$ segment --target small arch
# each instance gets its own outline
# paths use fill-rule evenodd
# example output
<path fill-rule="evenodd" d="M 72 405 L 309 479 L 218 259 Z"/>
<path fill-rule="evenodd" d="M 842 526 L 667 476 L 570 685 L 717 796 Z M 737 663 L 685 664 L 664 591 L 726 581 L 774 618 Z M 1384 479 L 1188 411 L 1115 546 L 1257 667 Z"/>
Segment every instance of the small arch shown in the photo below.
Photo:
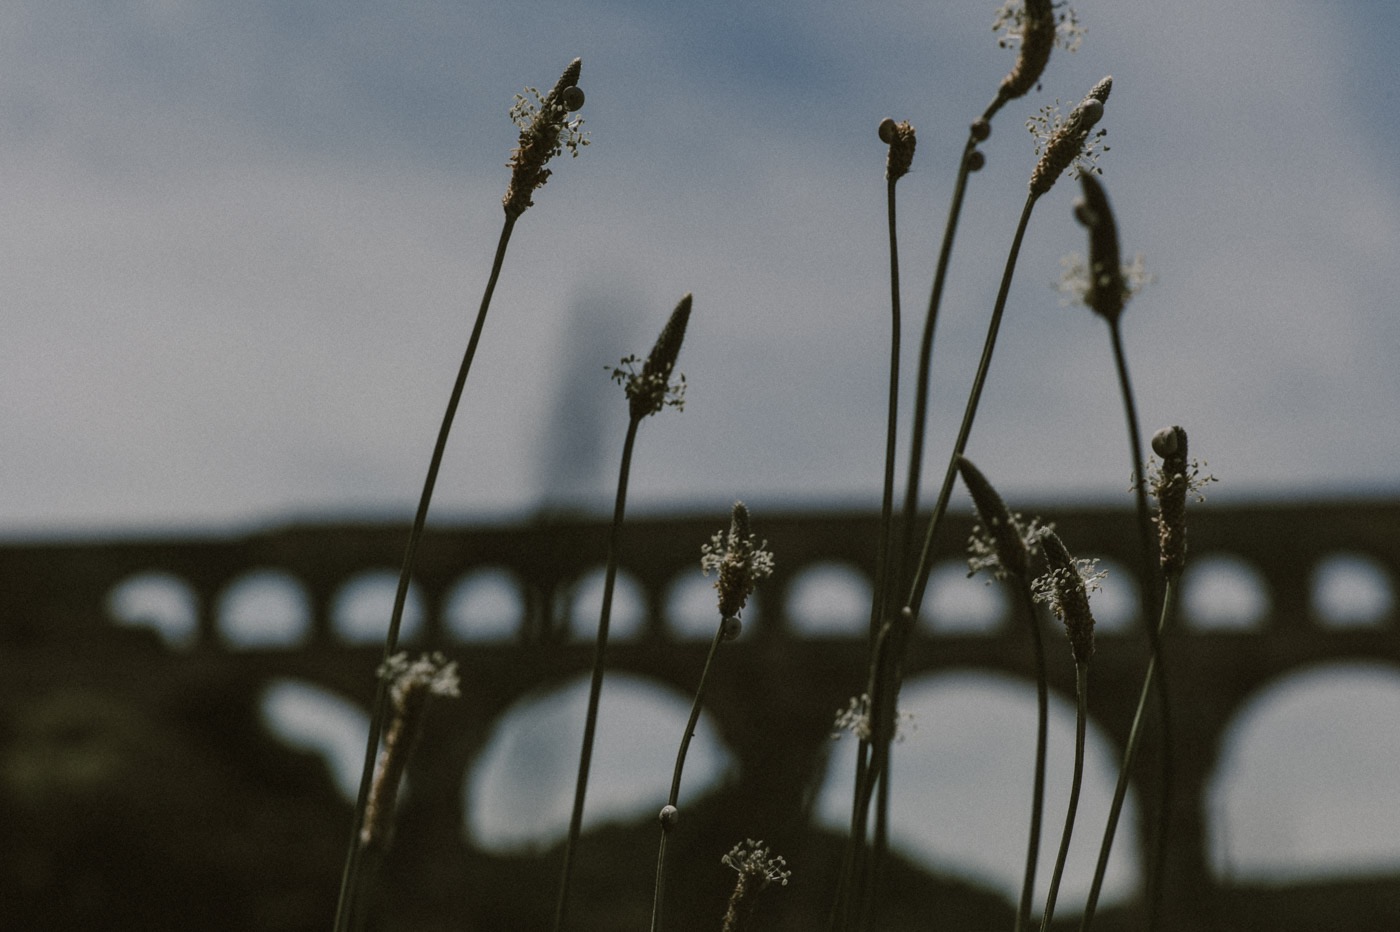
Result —
<path fill-rule="evenodd" d="M 336 634 L 349 643 L 358 644 L 382 642 L 386 638 L 398 587 L 399 572 L 387 569 L 361 572 L 340 587 L 332 602 L 332 627 Z M 416 583 L 410 583 L 401 620 L 400 640 L 410 641 L 422 626 L 424 613 L 421 596 Z"/>
<path fill-rule="evenodd" d="M 475 845 L 491 852 L 541 851 L 567 834 L 589 687 L 588 676 L 580 676 L 559 687 L 526 697 L 510 708 L 495 724 L 486 743 L 474 762 L 463 784 L 466 838 Z M 583 828 L 587 829 L 604 823 L 653 818 L 667 799 L 676 752 L 689 716 L 691 698 L 645 678 L 612 672 L 604 684 Z M 703 713 L 689 749 L 679 803 L 680 810 L 720 784 L 734 766 L 733 755 L 720 740 L 708 713 Z"/>
<path fill-rule="evenodd" d="M 192 587 L 183 579 L 170 573 L 154 571 L 133 575 L 115 586 L 107 594 L 106 605 L 109 617 L 118 624 L 150 628 L 156 631 L 167 645 L 173 647 L 191 647 L 198 639 L 198 622 L 199 600 Z"/>
<path fill-rule="evenodd" d="M 575 640 L 586 641 L 596 638 L 606 580 L 606 568 L 599 566 L 585 573 L 563 592 L 560 597 L 566 609 L 561 613 L 567 624 L 570 637 Z M 639 637 L 644 631 L 648 613 L 643 588 L 627 570 L 619 568 L 616 575 L 609 619 L 609 638 L 620 641 Z"/>
<path fill-rule="evenodd" d="M 911 713 L 896 751 L 890 820 L 890 845 L 925 866 L 991 887 L 1016 903 L 1021 889 L 1032 798 L 1037 711 L 1034 683 L 1003 675 L 963 671 L 910 678 L 899 699 L 900 713 Z M 1117 781 L 1119 750 L 1091 720 L 1086 730 L 1085 767 L 1075 831 L 1058 901 L 1057 914 L 1070 915 L 1086 898 L 1094 872 L 1102 831 Z M 1050 698 L 1047 750 L 1046 805 L 1036 887 L 1040 900 L 1033 914 L 1039 916 L 1057 853 L 1073 758 L 1075 711 L 1071 702 L 1053 693 Z M 833 831 L 849 831 L 857 741 L 845 736 L 834 744 L 816 807 L 816 820 Z M 1141 883 L 1136 793 L 1130 789 L 1118 827 L 1100 903 L 1128 901 Z"/>
<path fill-rule="evenodd" d="M 667 589 L 665 612 L 667 627 L 672 635 L 682 640 L 707 640 L 713 638 L 720 620 L 714 576 L 706 577 L 688 570 L 675 577 Z M 758 593 L 752 593 L 741 614 L 743 625 L 739 640 L 749 637 L 760 617 Z"/>
<path fill-rule="evenodd" d="M 1396 761 L 1400 759 L 1400 734 L 1393 725 L 1400 717 L 1400 670 L 1377 662 L 1322 665 L 1283 677 L 1250 699 L 1225 732 L 1217 767 L 1207 786 L 1209 855 L 1212 870 L 1224 880 L 1282 882 L 1303 877 L 1380 875 L 1400 871 L 1400 787 L 1395 780 Z"/>
<path fill-rule="evenodd" d="M 869 631 L 872 594 L 872 585 L 863 572 L 848 564 L 831 562 L 824 562 L 811 565 L 799 572 L 787 587 L 786 614 L 793 631 L 804 636 L 839 637 L 867 635 Z"/>
<path fill-rule="evenodd" d="M 290 747 L 317 753 L 323 757 L 333 781 L 343 798 L 352 802 L 356 799 L 361 778 L 369 727 L 369 716 L 356 704 L 335 693 L 301 680 L 277 678 L 263 690 L 259 705 L 264 724 L 272 735 Z"/>
<path fill-rule="evenodd" d="M 1270 610 L 1269 589 L 1263 577 L 1250 563 L 1232 555 L 1214 554 L 1189 562 L 1181 581 L 1182 590 L 1181 605 L 1187 623 L 1196 630 L 1249 630 L 1258 628 Z"/>
<path fill-rule="evenodd" d="M 966 563 L 949 559 L 936 565 L 930 574 L 921 613 L 921 623 L 927 628 L 941 634 L 994 634 L 1005 626 L 1009 612 L 1009 602 L 1005 584 L 985 573 L 969 577 Z"/>
<path fill-rule="evenodd" d="M 217 613 L 217 627 L 224 640 L 237 647 L 292 647 L 304 642 L 308 636 L 311 624 L 310 600 L 305 588 L 296 578 L 283 571 L 264 569 L 246 574 L 228 586 L 219 597 Z"/>
<path fill-rule="evenodd" d="M 1332 628 L 1368 627 L 1381 625 L 1391 616 L 1396 602 L 1392 578 L 1384 567 L 1372 558 L 1356 553 L 1340 553 L 1327 558 L 1314 567 L 1311 582 L 1311 603 L 1313 615 L 1322 626 Z"/>
<path fill-rule="evenodd" d="M 525 615 L 525 603 L 520 583 L 513 573 L 498 567 L 488 567 L 475 570 L 462 577 L 449 591 L 444 604 L 443 617 L 446 630 L 457 640 L 463 642 L 499 642 L 519 639 Z"/>
<path fill-rule="evenodd" d="M 1095 619 L 1096 629 L 1105 633 L 1120 633 L 1130 631 L 1138 624 L 1141 612 L 1141 599 L 1138 581 L 1138 575 L 1119 562 L 1107 559 L 1100 559 L 1096 569 L 1107 574 L 1099 583 L 1099 590 L 1089 593 L 1091 610 Z"/>

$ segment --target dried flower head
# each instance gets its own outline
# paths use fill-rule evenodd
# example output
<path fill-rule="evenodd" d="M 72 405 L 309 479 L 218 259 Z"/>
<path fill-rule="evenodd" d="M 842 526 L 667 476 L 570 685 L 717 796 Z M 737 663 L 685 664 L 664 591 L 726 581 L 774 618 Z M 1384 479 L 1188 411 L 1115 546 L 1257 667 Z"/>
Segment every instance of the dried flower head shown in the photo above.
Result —
<path fill-rule="evenodd" d="M 869 693 L 863 693 L 851 698 L 847 708 L 838 712 L 835 717 L 832 735 L 833 740 L 839 740 L 845 733 L 850 733 L 862 741 L 870 741 L 874 734 L 871 722 L 871 705 Z M 907 737 L 907 730 L 914 730 L 915 714 L 905 710 L 897 710 L 895 717 L 893 740 L 900 743 Z"/>
<path fill-rule="evenodd" d="M 992 28 L 994 32 L 998 32 L 998 47 L 1024 47 L 1028 29 L 1038 30 L 1044 28 L 1042 24 L 1047 15 L 1053 22 L 1053 45 L 1071 53 L 1076 53 L 1086 32 L 1079 23 L 1076 11 L 1066 2 L 1047 3 L 1019 0 L 1006 0 L 995 15 Z"/>
<path fill-rule="evenodd" d="M 546 166 L 549 160 L 567 149 L 574 158 L 589 141 L 581 129 L 584 120 L 569 115 L 583 105 L 583 92 L 577 87 L 581 69 L 581 59 L 575 59 L 569 65 L 552 90 L 544 97 L 533 87 L 525 88 L 525 94 L 517 94 L 509 115 L 520 131 L 519 140 L 507 164 L 513 171 L 503 205 L 508 216 L 517 217 L 533 204 L 532 193 L 544 185 L 552 172 Z"/>
<path fill-rule="evenodd" d="M 911 166 L 917 142 L 914 127 L 908 122 L 896 122 L 891 118 L 885 118 L 879 125 L 878 132 L 880 139 L 888 145 L 887 168 L 886 176 L 888 181 L 895 181 L 907 174 Z"/>
<path fill-rule="evenodd" d="M 997 43 L 1003 47 L 1013 44 L 1020 45 L 1017 60 L 1011 71 L 1000 83 L 994 108 L 1005 102 L 1022 96 L 1037 84 L 1047 64 L 1056 36 L 1054 5 L 1050 0 L 1007 0 L 994 19 L 993 30 L 1002 33 Z"/>
<path fill-rule="evenodd" d="M 717 532 L 708 544 L 702 545 L 701 569 L 707 577 L 713 570 L 718 574 L 714 586 L 718 593 L 718 609 L 722 619 L 737 618 L 758 582 L 770 576 L 774 567 L 773 555 L 765 549 L 766 541 L 761 543 L 751 530 L 748 510 L 742 502 L 736 502 L 733 508 L 729 532 Z"/>
<path fill-rule="evenodd" d="M 1060 280 L 1052 284 L 1062 295 L 1060 302 L 1061 306 L 1079 304 L 1094 309 L 1091 299 L 1091 290 L 1094 284 L 1091 278 L 1088 262 L 1082 254 L 1071 254 L 1061 258 L 1060 262 L 1062 269 Z M 1156 276 L 1147 270 L 1144 254 L 1139 253 L 1130 261 L 1119 266 L 1119 279 L 1122 289 L 1122 298 L 1124 305 L 1149 285 L 1156 281 Z"/>
<path fill-rule="evenodd" d="M 1042 530 L 1034 520 L 1025 528 L 1019 515 L 1011 513 L 990 483 L 976 466 L 964 456 L 957 459 L 957 467 L 972 497 L 980 519 L 969 541 L 969 576 L 984 568 L 990 570 L 995 578 L 1028 579 L 1031 552 L 1035 549 Z"/>
<path fill-rule="evenodd" d="M 1089 607 L 1088 592 L 1100 590 L 1100 582 L 1107 574 L 1096 569 L 1097 561 L 1090 559 L 1073 559 L 1058 536 L 1049 530 L 1042 537 L 1041 544 L 1048 567 L 1048 571 L 1032 583 L 1033 599 L 1047 603 L 1064 624 L 1075 661 L 1079 664 L 1087 663 L 1094 654 L 1094 619 Z"/>
<path fill-rule="evenodd" d="M 1158 526 L 1161 565 L 1168 576 L 1177 576 L 1184 570 L 1186 551 L 1186 532 L 1185 511 L 1187 495 L 1195 494 L 1197 502 L 1205 502 L 1203 487 L 1218 480 L 1212 475 L 1202 473 L 1203 463 L 1188 459 L 1187 435 L 1183 427 L 1173 426 L 1158 431 L 1152 438 L 1153 451 L 1162 459 L 1161 466 L 1149 465 L 1148 482 L 1152 493 L 1158 502 L 1158 516 L 1154 519 Z"/>
<path fill-rule="evenodd" d="M 400 785 L 413 749 L 418 737 L 429 701 L 433 696 L 460 697 L 460 683 L 455 661 L 449 662 L 441 653 L 425 654 L 411 661 L 406 653 L 397 653 L 381 664 L 377 674 L 388 684 L 390 702 L 394 714 L 384 733 L 382 749 L 368 798 L 359 837 L 362 847 L 387 847 L 392 834 L 394 810 Z"/>
<path fill-rule="evenodd" d="M 678 374 L 675 382 L 671 381 L 672 372 L 680 351 L 692 305 L 692 295 L 687 292 L 676 307 L 645 361 L 634 355 L 623 358 L 619 367 L 611 367 L 611 376 L 614 381 L 624 386 L 631 417 L 638 419 L 654 414 L 669 406 L 684 409 L 685 375 Z M 640 371 L 636 366 L 642 361 Z"/>
<path fill-rule="evenodd" d="M 1107 77 L 1100 81 L 1080 103 L 1065 118 L 1060 115 L 1059 102 L 1042 108 L 1041 112 L 1027 121 L 1027 129 L 1036 139 L 1035 153 L 1040 157 L 1028 185 L 1033 196 L 1043 195 L 1050 189 L 1061 174 L 1068 170 L 1077 175 L 1098 172 L 1097 159 L 1101 153 L 1109 151 L 1109 147 L 1100 145 L 1107 130 L 1094 128 L 1103 115 L 1103 108 L 1112 87 L 1111 78 Z"/>
<path fill-rule="evenodd" d="M 377 672 L 379 677 L 390 684 L 390 699 L 397 711 L 404 709 L 433 696 L 456 698 L 460 696 L 460 682 L 456 661 L 448 661 L 440 651 L 422 655 L 411 661 L 406 652 L 399 652 L 382 662 Z"/>

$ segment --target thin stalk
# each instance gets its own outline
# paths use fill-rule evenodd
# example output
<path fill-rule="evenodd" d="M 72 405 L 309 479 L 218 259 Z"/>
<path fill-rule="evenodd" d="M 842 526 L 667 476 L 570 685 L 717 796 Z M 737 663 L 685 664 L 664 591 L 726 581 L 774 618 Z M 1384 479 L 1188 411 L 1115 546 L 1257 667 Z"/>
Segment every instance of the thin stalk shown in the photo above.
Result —
<path fill-rule="evenodd" d="M 1031 908 L 1043 820 L 1048 732 L 1048 681 L 1042 633 L 1029 586 L 1024 580 L 1018 580 L 1023 597 L 1023 605 L 1031 628 L 1033 652 L 1036 669 L 1037 697 L 1037 736 L 1035 756 L 1032 810 L 1022 890 L 1015 925 L 1016 932 L 1021 932 L 1029 926 Z"/>
<path fill-rule="evenodd" d="M 897 224 L 896 178 L 887 178 L 887 221 L 889 241 L 891 301 L 891 333 L 887 412 L 887 423 L 880 530 L 877 543 L 876 574 L 870 617 L 870 662 L 873 670 L 882 621 L 889 608 L 890 594 L 894 588 L 891 580 L 898 577 L 892 568 L 894 475 L 896 457 L 901 344 L 901 305 Z M 837 887 L 838 905 L 833 914 L 833 930 L 838 916 L 844 920 L 847 908 L 845 904 L 857 872 L 865 868 L 864 852 L 869 794 L 869 740 L 861 738 L 858 745 L 852 809 L 853 815 L 851 830 Z"/>
<path fill-rule="evenodd" d="M 422 536 L 433 493 L 451 428 L 479 342 L 517 216 L 508 213 L 504 222 L 487 282 L 472 331 L 441 423 L 407 544 L 385 642 L 384 659 L 388 660 L 396 651 L 407 596 L 416 559 L 417 548 Z M 381 679 L 377 684 L 361 778 L 343 873 L 334 926 L 335 932 L 345 932 L 349 929 L 360 884 L 361 864 L 360 832 L 373 779 L 376 758 L 387 707 L 388 684 Z"/>
<path fill-rule="evenodd" d="M 1115 361 L 1127 422 L 1134 475 L 1140 479 L 1134 484 L 1141 553 L 1143 561 L 1141 595 L 1144 619 L 1151 618 L 1160 596 L 1160 577 L 1154 531 L 1147 498 L 1146 482 L 1140 474 L 1146 461 L 1143 454 L 1134 394 L 1128 370 L 1119 321 L 1115 318 L 1109 324 Z M 1157 802 L 1157 828 L 1152 858 L 1147 873 L 1149 932 L 1156 928 L 1162 892 L 1161 877 L 1166 856 L 1173 775 L 1172 764 L 1174 756 L 1170 709 L 1169 682 L 1158 629 L 1146 624 L 1150 651 L 1158 672 L 1158 717 L 1161 730 L 1161 790 Z"/>
<path fill-rule="evenodd" d="M 931 363 L 936 323 L 970 170 L 970 157 L 977 144 L 976 137 L 970 134 L 964 148 L 940 250 L 922 335 L 915 393 L 915 406 L 911 432 L 909 463 L 903 512 L 902 528 L 903 532 L 899 563 L 902 572 L 907 572 L 913 544 L 913 530 L 916 524 L 926 427 Z"/>
<path fill-rule="evenodd" d="M 630 417 L 622 454 L 613 518 L 608 540 L 605 581 L 594 655 L 591 683 L 573 805 L 553 926 L 555 932 L 562 929 L 567 909 L 576 845 L 580 832 L 604 674 L 606 649 L 617 569 L 617 552 L 625 510 L 627 488 L 634 445 L 641 417 Z"/>
<path fill-rule="evenodd" d="M 1119 775 L 1105 828 L 1095 872 L 1081 923 L 1081 932 L 1088 932 L 1094 916 L 1118 822 L 1126 794 L 1131 766 L 1141 735 L 1141 726 L 1148 697 L 1156 677 L 1157 663 L 1155 655 L 1149 660 L 1135 713 L 1124 752 Z M 1159 634 L 1174 612 L 1180 578 L 1175 574 L 1167 576 L 1161 612 L 1156 628 Z"/>
<path fill-rule="evenodd" d="M 693 702 L 689 718 L 677 754 L 667 805 L 677 807 L 682 774 L 689 746 L 695 732 L 700 714 L 709 671 L 721 643 L 724 639 L 725 621 L 722 617 L 707 655 Z M 663 820 L 659 845 L 651 927 L 652 932 L 657 932 L 661 927 L 664 898 L 664 870 L 667 840 L 671 827 Z"/>
<path fill-rule="evenodd" d="M 1028 196 L 1016 227 L 977 371 L 967 402 L 957 438 L 928 530 L 908 601 L 900 613 L 899 624 L 893 625 L 886 649 L 890 656 L 886 674 L 877 681 L 872 676 L 872 684 L 881 687 L 879 695 L 871 694 L 871 717 L 874 722 L 877 708 L 892 722 L 900 686 L 903 650 L 911 627 L 917 617 L 930 570 L 932 542 L 948 504 L 957 470 L 957 460 L 965 450 L 985 383 L 1021 246 L 1038 194 L 1031 192 Z M 869 805 L 873 786 L 882 776 L 893 734 L 876 734 L 864 790 L 865 805 Z M 882 794 L 878 802 L 887 810 L 889 796 Z M 887 812 L 877 815 L 877 820 L 888 818 Z M 906 517 L 912 507 L 906 500 Z M 916 410 L 916 429 L 921 416 Z M 917 490 L 912 483 L 911 469 L 911 489 L 917 496 Z M 921 364 L 920 380 L 926 376 Z M 892 727 L 882 731 L 892 732 Z"/>
<path fill-rule="evenodd" d="M 1040 932 L 1049 932 L 1060 885 L 1069 852 L 1081 789 L 1083 773 L 1087 716 L 1087 698 L 1089 663 L 1076 663 L 1076 695 L 1077 701 L 1074 761 L 1071 789 L 1060 847 L 1047 895 Z"/>
<path fill-rule="evenodd" d="M 985 383 L 1024 235 L 1038 195 L 1032 192 L 1027 198 L 1013 238 L 980 360 L 953 451 L 950 457 L 941 489 L 928 525 L 922 550 L 906 606 L 913 617 L 917 617 L 931 569 L 932 544 L 939 526 L 946 512 L 957 472 L 957 460 L 965 451 Z"/>

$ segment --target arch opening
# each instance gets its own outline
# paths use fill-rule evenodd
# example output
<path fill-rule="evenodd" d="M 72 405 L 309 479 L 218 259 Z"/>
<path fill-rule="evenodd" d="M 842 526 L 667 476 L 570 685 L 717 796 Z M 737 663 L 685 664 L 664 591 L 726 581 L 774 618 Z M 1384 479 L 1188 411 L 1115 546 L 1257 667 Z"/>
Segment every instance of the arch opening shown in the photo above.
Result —
<path fill-rule="evenodd" d="M 912 713 L 914 721 L 894 750 L 891 845 L 926 867 L 992 888 L 1014 903 L 1019 899 L 1030 818 L 1037 713 L 1034 684 L 997 674 L 960 672 L 910 679 L 901 694 L 901 711 Z M 1071 850 L 1058 901 L 1057 915 L 1070 915 L 1087 896 L 1116 779 L 1118 752 L 1091 720 L 1087 729 L 1085 774 Z M 1036 888 L 1042 898 L 1034 915 L 1039 915 L 1057 853 L 1072 769 L 1075 714 L 1071 702 L 1052 694 L 1048 730 L 1046 802 Z M 1100 902 L 1105 905 L 1124 902 L 1136 894 L 1141 885 L 1136 794 L 1130 788 L 1118 829 Z M 817 806 L 817 820 L 834 831 L 848 831 L 856 742 L 846 737 L 835 744 Z"/>
<path fill-rule="evenodd" d="M 106 604 L 109 617 L 117 623 L 134 627 L 145 627 L 156 631 L 167 646 L 181 648 L 193 646 L 198 639 L 198 597 L 189 583 L 177 576 L 163 572 L 147 572 L 134 575 L 117 584 L 107 595 Z"/>
<path fill-rule="evenodd" d="M 872 595 L 872 585 L 863 572 L 848 564 L 824 561 L 805 568 L 789 583 L 785 603 L 788 622 L 794 632 L 802 636 L 819 637 L 858 637 L 868 634 Z"/>
<path fill-rule="evenodd" d="M 1400 670 L 1382 663 L 1330 664 L 1290 675 L 1263 690 L 1245 706 L 1225 734 L 1217 766 L 1207 789 L 1209 862 L 1216 875 L 1226 881 L 1278 881 L 1306 878 L 1400 872 L 1400 788 L 1395 779 L 1396 762 L 1400 760 L 1400 737 L 1393 725 L 1400 717 Z"/>
<path fill-rule="evenodd" d="M 544 850 L 567 834 L 589 687 L 588 677 L 580 676 L 563 685 L 522 699 L 500 718 L 470 769 L 463 786 L 466 838 L 480 848 L 501 853 Z M 584 819 L 584 830 L 606 823 L 655 817 L 667 799 L 676 752 L 690 712 L 690 698 L 642 677 L 615 672 L 605 680 Z M 734 766 L 733 757 L 721 741 L 707 712 L 702 714 L 687 757 L 679 809 L 718 786 Z"/>
<path fill-rule="evenodd" d="M 217 627 L 222 638 L 232 646 L 244 648 L 271 647 L 292 647 L 304 642 L 309 635 L 311 623 L 311 605 L 305 587 L 291 575 L 281 571 L 266 569 L 251 572 L 230 584 L 220 596 L 217 611 Z"/>
<path fill-rule="evenodd" d="M 384 641 L 387 634 L 397 592 L 399 572 L 388 569 L 366 571 L 356 575 L 344 584 L 337 593 L 332 604 L 332 627 L 336 634 L 349 644 L 370 644 Z M 411 582 L 405 602 L 400 632 L 400 641 L 411 641 L 417 634 L 423 623 L 424 614 L 422 598 L 416 583 Z"/>
<path fill-rule="evenodd" d="M 448 633 L 459 642 L 493 642 L 519 639 L 525 616 L 525 601 L 518 579 L 507 570 L 495 566 L 472 571 L 460 579 L 449 591 L 444 604 L 443 619 Z"/>

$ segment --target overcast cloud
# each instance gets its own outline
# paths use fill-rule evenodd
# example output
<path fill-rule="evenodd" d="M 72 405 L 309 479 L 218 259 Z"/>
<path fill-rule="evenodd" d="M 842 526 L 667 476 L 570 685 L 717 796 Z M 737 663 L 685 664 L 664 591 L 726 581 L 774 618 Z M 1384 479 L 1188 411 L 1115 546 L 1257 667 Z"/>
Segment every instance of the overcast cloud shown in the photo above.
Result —
<path fill-rule="evenodd" d="M 710 4 L 702 10 L 621 3 L 562 5 L 151 2 L 95 3 L 10 5 L 0 16 L 0 198 L 8 325 L 0 356 L 0 426 L 7 439 L 0 526 L 10 531 L 243 524 L 346 511 L 407 517 L 488 266 L 514 133 L 505 110 L 524 85 L 549 86 L 571 56 L 583 56 L 590 148 L 558 169 L 518 227 L 436 500 L 444 518 L 521 510 L 551 496 L 559 407 L 586 403 L 599 450 L 595 477 L 570 476 L 571 496 L 605 495 L 625 414 L 602 366 L 646 347 L 682 292 L 695 292 L 695 317 L 681 363 L 691 385 L 686 412 L 647 425 L 634 477 L 638 505 L 874 500 L 878 481 L 888 322 L 880 117 L 910 118 L 921 132 L 914 173 L 900 183 L 907 346 L 914 344 L 965 124 L 983 108 L 1013 55 L 994 46 L 988 4 Z M 1083 6 L 1087 38 L 1076 56 L 1055 53 L 1040 93 L 1007 107 L 985 147 L 990 164 L 973 181 L 939 335 L 933 441 L 944 450 L 969 380 L 1033 157 L 1022 122 L 1046 101 L 1076 101 L 1100 75 L 1114 74 L 1104 171 L 1128 255 L 1140 251 L 1159 280 L 1131 305 L 1124 323 L 1146 429 L 1179 421 L 1222 481 L 1219 497 L 1395 489 L 1396 432 L 1386 429 L 1400 393 L 1393 364 L 1400 230 L 1386 43 L 1398 13 L 1375 3 L 1181 3 Z M 1063 183 L 1042 200 L 1030 227 L 972 453 L 1013 494 L 1115 498 L 1125 491 L 1128 468 L 1104 328 L 1085 310 L 1058 306 L 1059 257 L 1085 248 L 1069 210 L 1075 186 Z M 569 356 L 593 329 L 622 335 L 591 367 Z"/>

